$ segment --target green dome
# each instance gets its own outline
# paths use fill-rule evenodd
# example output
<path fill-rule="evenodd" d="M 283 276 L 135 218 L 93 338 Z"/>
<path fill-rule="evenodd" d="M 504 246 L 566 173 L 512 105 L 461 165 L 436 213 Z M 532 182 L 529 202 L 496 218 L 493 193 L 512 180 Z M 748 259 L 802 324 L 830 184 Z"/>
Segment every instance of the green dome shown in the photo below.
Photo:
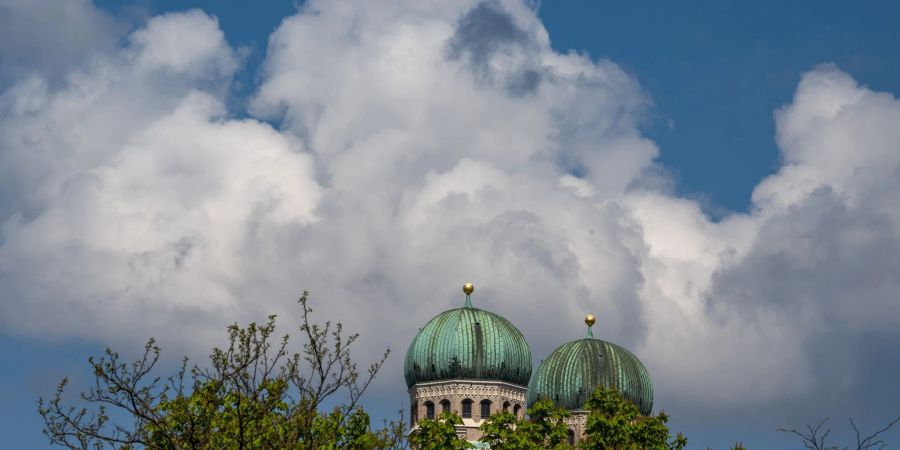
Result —
<path fill-rule="evenodd" d="M 652 412 L 653 396 L 652 382 L 646 369 L 639 359 L 626 349 L 615 344 L 592 338 L 586 338 L 567 343 L 554 350 L 539 366 L 528 387 L 528 405 L 532 404 L 540 398 L 549 398 L 559 407 L 571 410 L 584 410 L 584 404 L 597 387 L 614 388 L 625 398 L 636 404 L 642 414 L 648 415 Z"/>
<path fill-rule="evenodd" d="M 524 386 L 528 383 L 532 369 L 532 358 L 530 349 L 521 332 L 506 319 L 493 313 L 472 307 L 467 303 L 466 307 L 446 311 L 431 319 L 417 334 L 410 345 L 405 358 L 405 377 L 408 388 L 422 382 L 456 379 L 469 379 L 502 381 Z"/>

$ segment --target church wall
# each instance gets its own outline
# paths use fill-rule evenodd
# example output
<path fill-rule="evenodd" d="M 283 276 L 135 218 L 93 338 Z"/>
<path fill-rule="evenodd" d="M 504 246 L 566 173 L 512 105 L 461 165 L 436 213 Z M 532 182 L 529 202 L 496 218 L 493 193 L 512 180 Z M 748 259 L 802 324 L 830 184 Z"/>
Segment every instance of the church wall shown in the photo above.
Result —
<path fill-rule="evenodd" d="M 526 387 L 504 382 L 480 380 L 448 380 L 443 381 L 419 383 L 409 389 L 411 409 L 411 424 L 414 428 L 419 421 L 427 417 L 429 402 L 434 405 L 434 418 L 439 417 L 442 411 L 441 401 L 448 401 L 450 411 L 462 417 L 465 399 L 471 400 L 471 417 L 463 417 L 463 425 L 457 429 L 459 434 L 469 440 L 476 440 L 482 436 L 478 428 L 488 416 L 502 411 L 505 404 L 508 411 L 512 413 L 518 404 L 517 417 L 523 418 L 526 411 Z M 481 402 L 484 400 L 490 401 L 489 408 L 486 415 L 482 415 Z"/>

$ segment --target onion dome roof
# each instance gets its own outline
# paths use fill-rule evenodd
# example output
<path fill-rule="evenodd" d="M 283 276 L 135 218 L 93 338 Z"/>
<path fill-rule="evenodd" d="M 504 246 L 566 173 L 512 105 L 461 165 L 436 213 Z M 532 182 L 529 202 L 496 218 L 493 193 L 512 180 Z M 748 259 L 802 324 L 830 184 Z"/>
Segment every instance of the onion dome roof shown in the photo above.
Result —
<path fill-rule="evenodd" d="M 549 398 L 556 406 L 571 410 L 582 410 L 586 401 L 597 387 L 615 388 L 623 397 L 637 405 L 643 415 L 651 415 L 653 402 L 653 387 L 648 371 L 636 356 L 626 349 L 615 344 L 594 338 L 589 327 L 588 337 L 563 344 L 542 361 L 528 385 L 528 404 L 530 405 L 541 398 Z M 593 325 L 593 316 L 589 316 L 587 322 Z"/>
<path fill-rule="evenodd" d="M 523 386 L 527 385 L 532 371 L 532 357 L 530 349 L 522 333 L 506 319 L 491 312 L 472 307 L 470 295 L 474 289 L 468 282 L 464 288 L 467 303 L 464 307 L 442 312 L 430 320 L 418 333 L 410 344 L 405 360 L 405 377 L 408 388 L 422 382 L 458 379 L 502 381 Z"/>

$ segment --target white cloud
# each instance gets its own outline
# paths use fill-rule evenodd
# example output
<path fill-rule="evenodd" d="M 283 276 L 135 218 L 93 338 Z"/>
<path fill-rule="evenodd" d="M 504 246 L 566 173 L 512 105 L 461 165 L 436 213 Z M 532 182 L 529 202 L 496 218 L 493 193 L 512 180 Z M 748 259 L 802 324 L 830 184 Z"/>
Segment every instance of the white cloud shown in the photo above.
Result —
<path fill-rule="evenodd" d="M 6 327 L 57 335 L 76 334 L 106 338 L 156 334 L 179 314 L 183 315 L 171 327 L 205 321 L 220 323 L 240 308 L 230 282 L 241 277 L 243 247 L 268 226 L 281 227 L 312 222 L 320 191 L 312 176 L 312 163 L 299 142 L 257 121 L 227 119 L 219 94 L 235 68 L 235 58 L 212 17 L 195 11 L 157 17 L 131 36 L 132 46 L 69 75 L 65 86 L 55 90 L 39 77 L 26 78 L 2 95 L 4 115 L 0 131 L 4 176 L 0 186 L 15 199 L 4 206 L 0 260 L 5 299 L 3 306 Z M 196 46 L 168 45 L 172 35 L 191 35 Z M 190 337 L 191 330 L 183 327 L 177 336 Z"/>
<path fill-rule="evenodd" d="M 898 287 L 900 224 L 896 206 L 900 197 L 900 141 L 896 124 L 900 122 L 900 103 L 892 95 L 866 90 L 834 66 L 823 65 L 804 75 L 792 103 L 776 111 L 777 139 L 784 156 L 784 167 L 760 183 L 753 194 L 754 208 L 750 214 L 735 214 L 718 223 L 709 222 L 692 202 L 649 194 L 629 197 L 642 227 L 653 263 L 644 271 L 647 291 L 644 300 L 650 309 L 648 328 L 660 334 L 650 333 L 647 346 L 651 366 L 659 364 L 661 391 L 718 404 L 755 408 L 796 399 L 828 398 L 846 410 L 863 410 L 878 399 L 865 393 L 878 388 L 860 384 L 867 371 L 897 371 L 888 354 L 873 360 L 859 350 L 860 341 L 870 336 L 896 341 L 900 310 L 894 294 Z"/>
<path fill-rule="evenodd" d="M 177 75 L 188 75 L 195 78 L 208 79 L 217 79 L 223 76 L 229 76 L 235 71 L 238 63 L 234 53 L 225 40 L 224 33 L 219 29 L 217 20 L 211 18 L 201 11 L 196 9 L 187 12 L 167 14 L 154 18 L 143 28 L 132 33 L 129 38 L 134 56 L 133 62 L 143 68 L 151 70 L 165 70 Z"/>
<path fill-rule="evenodd" d="M 637 83 L 612 62 L 552 51 L 547 34 L 527 4 L 462 1 L 434 3 L 311 1 L 272 34 L 262 82 L 252 101 L 251 113 L 283 124 L 281 131 L 257 121 L 230 119 L 222 98 L 239 61 L 213 18 L 197 11 L 156 17 L 128 38 L 123 49 L 69 72 L 60 88 L 40 76 L 23 77 L 0 97 L 0 284 L 4 327 L 24 332 L 142 340 L 148 334 L 195 340 L 204 349 L 225 324 L 293 310 L 292 300 L 303 288 L 313 291 L 318 312 L 364 334 L 369 351 L 389 345 L 401 355 L 416 329 L 437 312 L 462 303 L 459 285 L 469 279 L 476 283 L 475 303 L 509 317 L 529 338 L 537 361 L 563 341 L 581 336 L 580 316 L 591 311 L 599 316 L 597 335 L 632 348 L 648 365 L 658 388 L 658 407 L 713 410 L 781 404 L 839 384 L 822 372 L 823 342 L 845 341 L 846 351 L 861 332 L 894 335 L 900 312 L 894 298 L 898 267 L 898 100 L 864 88 L 834 67 L 822 66 L 805 75 L 792 102 L 775 114 L 785 165 L 755 189 L 753 211 L 712 222 L 695 202 L 657 188 L 656 146 L 638 130 L 649 100 Z M 394 357 L 381 382 L 384 389 L 402 391 L 399 357 Z M 847 398 L 860 388 L 851 381 L 839 385 Z M 841 362 L 863 364 L 851 353 L 843 352 Z"/>
<path fill-rule="evenodd" d="M 112 51 L 124 27 L 112 18 L 94 7 L 89 0 L 70 0 L 62 2 L 51 0 L 0 0 L 0 61 L 4 62 L 0 70 L 0 87 L 5 87 L 7 79 L 37 71 L 52 76 L 79 63 L 100 51 Z"/>

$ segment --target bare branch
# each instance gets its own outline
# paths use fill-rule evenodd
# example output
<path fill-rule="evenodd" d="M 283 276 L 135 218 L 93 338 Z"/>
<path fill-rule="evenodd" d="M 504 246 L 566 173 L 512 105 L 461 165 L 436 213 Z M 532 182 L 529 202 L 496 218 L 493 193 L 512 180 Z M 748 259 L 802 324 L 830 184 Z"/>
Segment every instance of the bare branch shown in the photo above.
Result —
<path fill-rule="evenodd" d="M 160 350 L 152 339 L 145 345 L 143 355 L 131 364 L 123 363 L 117 353 L 108 349 L 100 359 L 88 358 L 94 377 L 92 385 L 80 397 L 90 408 L 63 406 L 61 398 L 68 381 L 63 379 L 51 400 L 39 399 L 39 411 L 45 421 L 45 433 L 52 443 L 73 449 L 138 448 L 194 449 L 307 448 L 335 447 L 336 439 L 351 426 L 382 442 L 399 442 L 395 448 L 402 448 L 404 424 L 391 422 L 390 429 L 372 433 L 368 428 L 368 418 L 350 424 L 349 419 L 366 413 L 357 408 L 359 400 L 381 368 L 389 354 L 389 349 L 361 375 L 350 355 L 359 334 L 346 335 L 342 324 L 327 322 L 320 326 L 312 321 L 307 291 L 298 300 L 302 312 L 301 341 L 298 351 L 291 353 L 288 348 L 290 340 L 286 334 L 275 341 L 275 315 L 269 316 L 265 324 L 252 323 L 243 328 L 234 323 L 227 328 L 227 345 L 212 350 L 207 366 L 190 365 L 185 357 L 175 374 L 164 379 L 152 374 L 160 359 Z M 334 395 L 347 396 L 331 413 L 322 413 L 318 407 Z M 120 423 L 111 419 L 106 410 L 114 411 L 113 416 L 131 418 L 132 424 Z"/>
<path fill-rule="evenodd" d="M 820 437 L 819 433 L 822 427 L 829 419 L 827 417 L 820 421 L 814 428 L 809 425 L 806 426 L 807 431 L 801 432 L 794 429 L 786 429 L 780 428 L 778 431 L 796 435 L 801 438 L 802 443 L 804 447 L 810 450 L 843 450 L 837 446 L 830 446 L 826 445 L 825 440 L 832 430 L 828 427 Z"/>
<path fill-rule="evenodd" d="M 826 429 L 824 433 L 819 434 L 822 427 L 829 418 L 825 418 L 814 428 L 809 425 L 806 426 L 807 431 L 801 432 L 794 429 L 779 429 L 778 431 L 794 434 L 800 438 L 805 448 L 812 450 L 847 450 L 847 447 L 841 447 L 834 445 L 826 445 L 825 440 L 828 435 L 831 431 L 831 428 Z M 854 432 L 856 439 L 856 450 L 883 449 L 887 444 L 884 440 L 877 438 L 883 433 L 887 431 L 900 422 L 900 417 L 897 417 L 881 429 L 868 436 L 862 437 L 860 430 L 851 417 L 849 420 L 850 426 Z"/>

